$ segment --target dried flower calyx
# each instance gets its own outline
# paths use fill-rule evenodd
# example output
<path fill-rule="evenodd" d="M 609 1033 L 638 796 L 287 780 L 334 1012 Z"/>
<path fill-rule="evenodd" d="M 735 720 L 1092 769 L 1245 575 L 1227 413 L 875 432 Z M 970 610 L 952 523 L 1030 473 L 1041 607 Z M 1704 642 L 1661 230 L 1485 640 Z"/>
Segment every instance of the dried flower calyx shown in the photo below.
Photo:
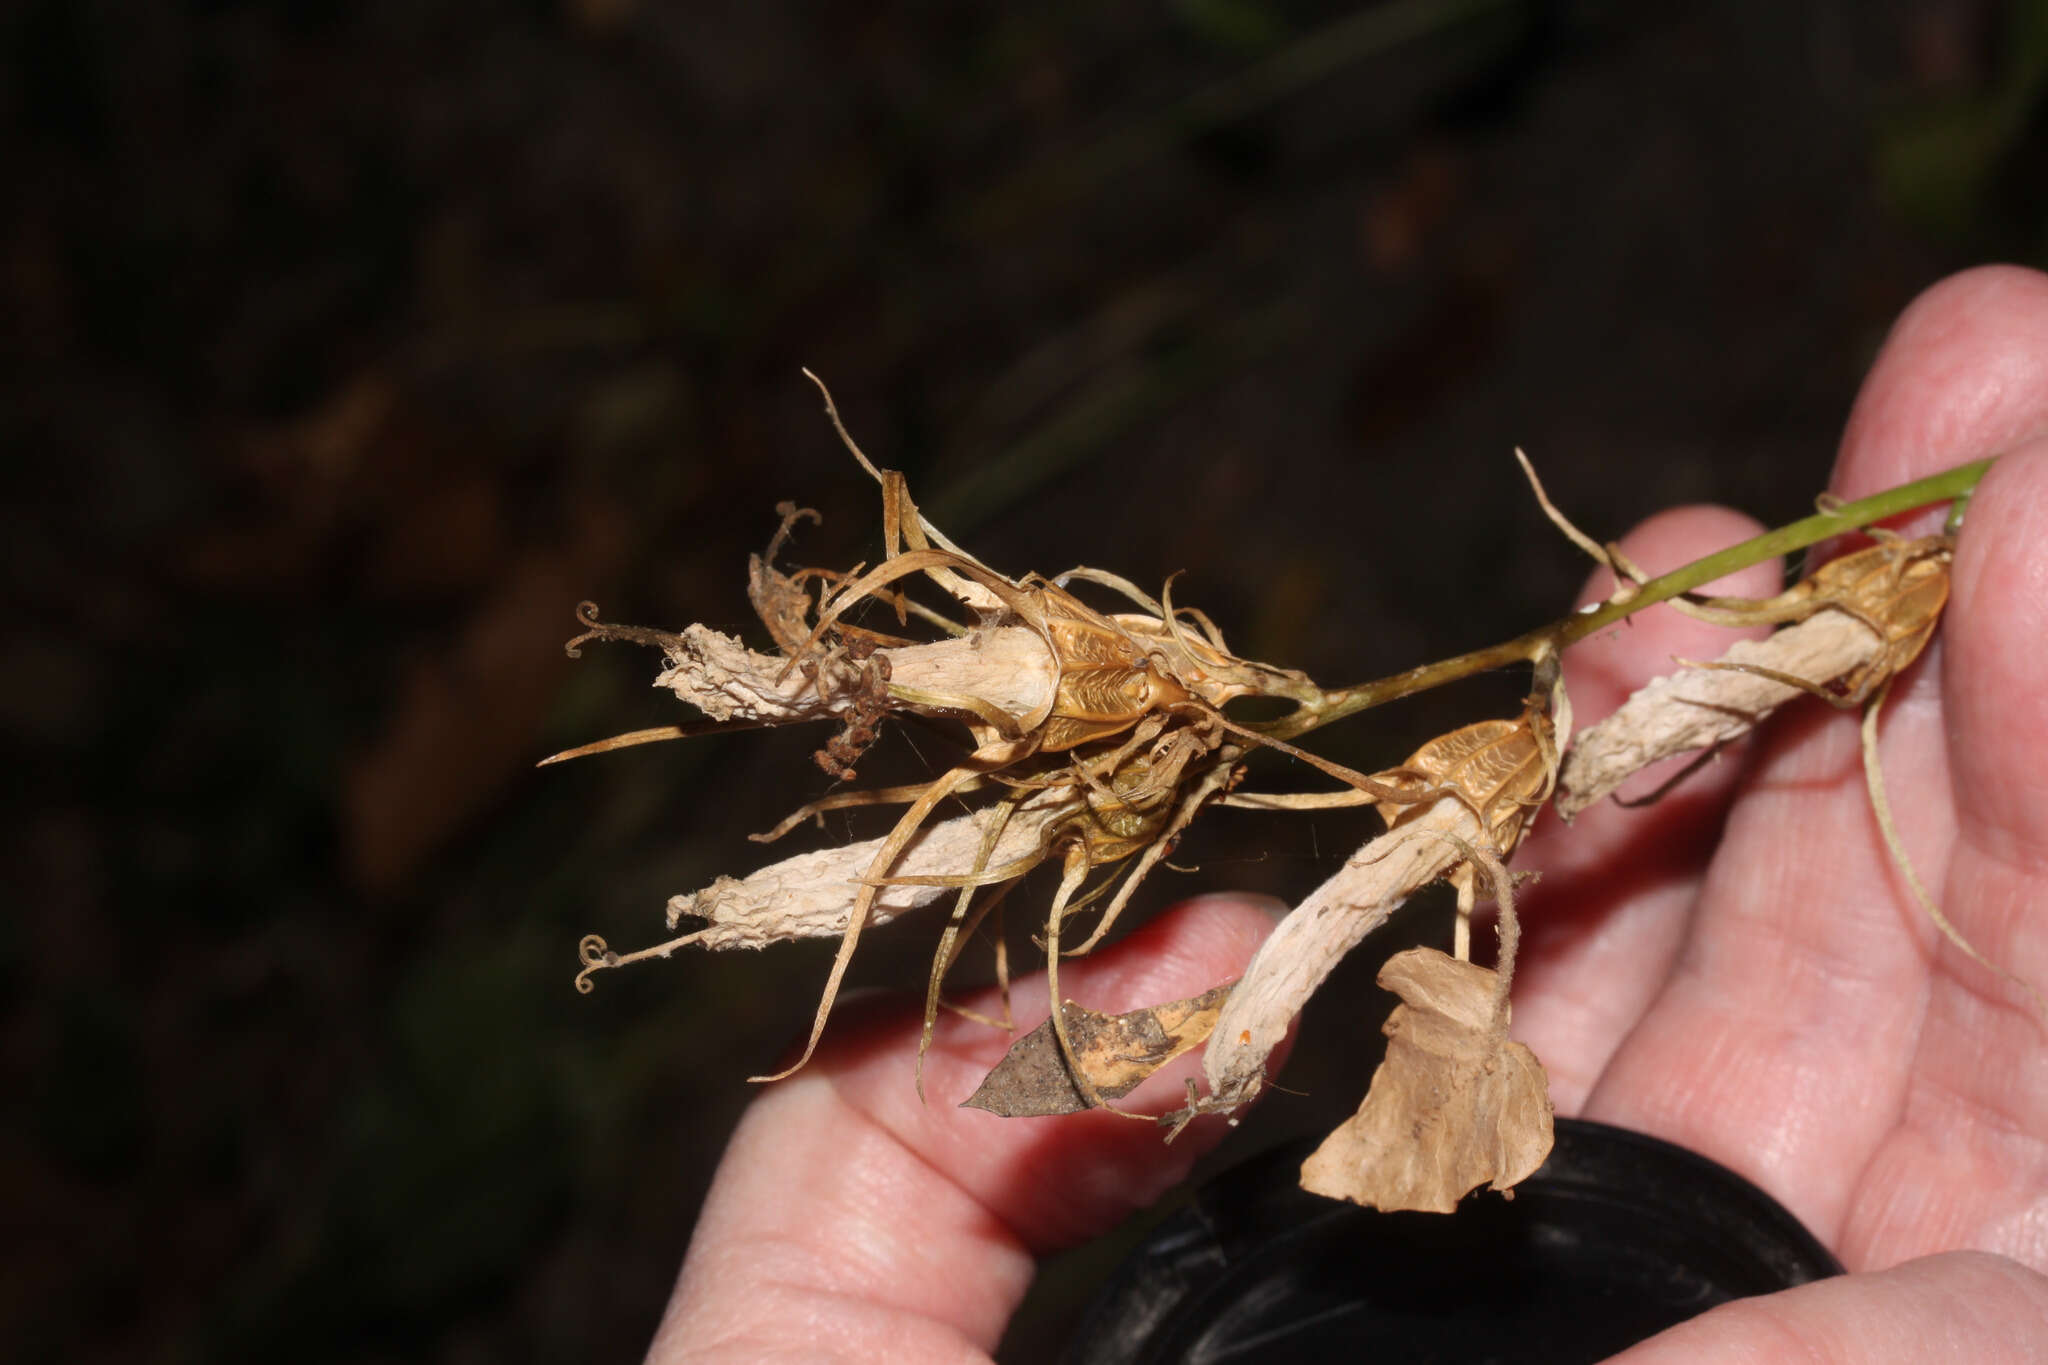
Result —
<path fill-rule="evenodd" d="M 1314 705 L 1326 695 L 1302 674 L 1238 657 L 1204 613 L 1171 604 L 1171 585 L 1156 599 L 1115 574 L 1081 566 L 1055 578 L 1003 576 L 953 544 L 921 515 L 900 474 L 875 468 L 845 431 L 827 393 L 827 411 L 843 442 L 882 489 L 886 556 L 873 569 L 784 571 L 775 564 L 797 523 L 816 514 L 785 504 L 774 540 L 749 566 L 749 596 L 778 653 L 764 654 L 700 625 L 676 633 L 603 623 L 586 603 L 572 651 L 593 638 L 654 646 L 668 664 L 657 681 L 704 714 L 705 721 L 636 732 L 564 752 L 560 759 L 715 730 L 821 720 L 841 727 L 815 754 L 824 771 L 844 781 L 893 716 L 907 712 L 961 723 L 968 751 L 937 779 L 909 786 L 835 793 L 803 806 L 763 839 L 831 810 L 882 804 L 906 808 L 881 840 L 788 860 L 747 879 L 671 903 L 671 925 L 686 915 L 707 923 L 670 941 L 626 955 L 586 939 L 578 985 L 587 990 L 592 973 L 690 945 L 719 946 L 837 932 L 842 941 L 816 1013 L 807 1060 L 866 924 L 951 893 L 955 902 L 933 964 L 926 1033 L 939 1005 L 938 985 L 966 938 L 1020 876 L 1049 859 L 1064 869 L 1045 933 L 1056 979 L 1062 923 L 1089 909 L 1100 918 L 1073 954 L 1095 947 L 1201 807 L 1236 784 L 1244 757 L 1262 745 L 1301 754 L 1268 730 L 1231 721 L 1221 708 L 1247 695 Z M 1399 799 L 1407 792 L 1303 753 L 1300 757 L 1376 799 Z M 982 803 L 965 824 L 931 820 L 942 800 L 973 796 Z M 1129 610 L 1103 611 L 1075 595 L 1086 584 L 1122 598 Z M 936 607 L 911 595 L 920 579 L 949 599 Z M 938 831 L 946 857 L 926 854 Z"/>

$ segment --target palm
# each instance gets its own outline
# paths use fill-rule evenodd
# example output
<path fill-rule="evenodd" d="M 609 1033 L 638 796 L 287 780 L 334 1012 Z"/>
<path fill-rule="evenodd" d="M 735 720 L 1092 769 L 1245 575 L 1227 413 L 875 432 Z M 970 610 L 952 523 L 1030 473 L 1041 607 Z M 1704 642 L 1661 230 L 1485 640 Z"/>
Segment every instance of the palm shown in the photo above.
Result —
<path fill-rule="evenodd" d="M 1547 829 L 1525 856 L 1547 876 L 1527 900 L 1528 939 L 1516 1027 L 1551 1068 L 1559 1108 L 1667 1136 L 1740 1170 L 1781 1198 L 1855 1269 L 1963 1246 L 2000 1251 L 2038 1269 L 2048 1264 L 2048 1029 L 2024 992 L 1941 941 L 1890 862 L 1867 800 L 1854 719 L 1813 704 L 1791 708 L 1751 741 L 1751 751 L 1654 809 L 1594 809 L 1566 837 Z M 1880 750 L 1898 824 L 1915 865 L 1952 920 L 1989 958 L 2037 983 L 2048 980 L 2048 547 L 2048 447 L 2002 460 L 1969 510 L 1941 644 L 1902 677 L 1885 712 Z M 2048 429 L 2048 288 L 2038 276 L 1974 275 L 1924 300 L 1894 336 L 1862 396 L 1831 488 L 1849 497 L 2016 445 Z M 1586 649 L 1569 674 L 1580 711 L 1598 715 L 1675 654 L 1711 652 L 1712 628 L 1668 619 Z M 1735 538 L 1729 514 L 1697 511 L 1666 516 L 1640 530 L 1630 547 L 1660 566 Z"/>

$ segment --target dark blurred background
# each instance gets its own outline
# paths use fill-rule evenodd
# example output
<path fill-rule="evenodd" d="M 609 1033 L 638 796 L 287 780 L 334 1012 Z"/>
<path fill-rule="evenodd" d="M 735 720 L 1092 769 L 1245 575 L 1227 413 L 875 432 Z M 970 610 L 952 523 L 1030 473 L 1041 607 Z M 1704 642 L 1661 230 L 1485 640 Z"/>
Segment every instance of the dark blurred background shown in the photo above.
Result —
<path fill-rule="evenodd" d="M 8 9 L 3 239 L 6 622 L 0 693 L 12 778 L 0 958 L 5 997 L 0 1352 L 20 1361 L 636 1359 L 654 1325 L 716 1157 L 759 1071 L 807 1025 L 830 945 L 650 964 L 571 991 L 579 935 L 652 942 L 666 897 L 769 858 L 742 837 L 827 789 L 810 733 L 726 737 L 532 770 L 554 748 L 679 717 L 650 686 L 655 656 L 618 645 L 563 657 L 579 598 L 624 621 L 750 629 L 743 570 L 787 497 L 823 510 L 790 559 L 839 567 L 880 553 L 876 494 L 837 445 L 798 366 L 823 373 L 869 452 L 907 473 L 935 522 L 1007 572 L 1098 564 L 1207 608 L 1242 652 L 1346 683 L 1505 637 L 1563 609 L 1585 567 L 1537 515 L 1508 458 L 1525 444 L 1576 519 L 1603 537 L 1666 505 L 1711 498 L 1784 520 L 1820 490 L 1856 382 L 1897 310 L 1940 275 L 1982 259 L 2048 260 L 2048 7 L 2035 0 L 1757 0 L 1654 6 L 1560 0 L 1166 0 L 1123 6 L 394 0 L 289 5 L 49 0 Z M 1154 881 L 1149 906 L 1206 886 L 1300 895 L 1369 830 L 1370 816 L 1214 813 L 1182 848 L 1201 876 Z M 1312 1010 L 1287 1085 L 1218 1160 L 1330 1123 L 1356 1103 L 1379 1018 L 1358 1015 L 1372 964 Z M 1516 695 L 1511 677 L 1461 686 L 1330 733 L 1326 751 L 1369 768 Z M 1119 1242 L 1054 1262 L 1004 1350 L 1012 1362 L 1046 1358 Z M 918 988 L 931 932 L 912 920 L 871 937 L 854 979 Z M 862 776 L 910 778 L 948 761 L 940 741 L 914 734 Z"/>

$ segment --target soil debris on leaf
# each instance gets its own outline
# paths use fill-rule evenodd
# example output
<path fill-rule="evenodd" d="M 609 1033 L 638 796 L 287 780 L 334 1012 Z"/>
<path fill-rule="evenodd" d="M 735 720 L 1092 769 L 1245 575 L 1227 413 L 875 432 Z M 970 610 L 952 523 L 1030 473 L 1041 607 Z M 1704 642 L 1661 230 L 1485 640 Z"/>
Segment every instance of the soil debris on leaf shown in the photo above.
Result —
<path fill-rule="evenodd" d="M 1083 1070 L 1098 1097 L 1120 1099 L 1169 1062 L 1205 1042 L 1232 987 L 1225 983 L 1193 997 L 1109 1016 L 1066 1001 L 1062 1005 L 1073 1065 Z M 963 1106 L 1006 1117 L 1065 1114 L 1091 1107 L 1075 1080 L 1050 1018 L 1015 1043 Z"/>

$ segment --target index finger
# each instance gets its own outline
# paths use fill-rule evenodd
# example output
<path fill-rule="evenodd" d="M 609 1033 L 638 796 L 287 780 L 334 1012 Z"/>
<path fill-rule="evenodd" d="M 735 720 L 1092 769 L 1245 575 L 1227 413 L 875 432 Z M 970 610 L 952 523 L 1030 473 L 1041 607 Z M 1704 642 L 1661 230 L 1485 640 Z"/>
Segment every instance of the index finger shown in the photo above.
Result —
<path fill-rule="evenodd" d="M 930 1106 L 919 1103 L 911 1080 L 919 1023 L 915 1009 L 896 1009 L 832 1031 L 806 1070 L 767 1089 L 749 1109 L 723 1158 L 650 1360 L 969 1360 L 991 1351 L 1032 1277 L 1034 1256 L 1099 1234 L 1166 1191 L 1224 1131 L 1214 1120 L 1203 1120 L 1169 1148 L 1158 1128 L 1099 1113 L 1012 1119 L 954 1106 L 1009 1046 L 1001 1032 L 946 1018 L 925 1066 Z M 1062 972 L 1062 984 L 1095 1008 L 1113 1012 L 1195 994 L 1237 974 L 1273 924 L 1273 910 L 1255 898 L 1216 896 L 1185 903 Z M 1043 975 L 1016 982 L 1028 1029 L 1033 984 L 1043 991 Z M 1175 1063 L 1191 1075 L 1198 1053 Z M 992 991 L 972 1003 L 993 1011 Z"/>
<path fill-rule="evenodd" d="M 1732 815 L 1675 979 L 1603 1075 L 1589 1108 L 1601 1117 L 1671 1137 L 1730 1165 L 1778 1194 L 1854 1265 L 1895 1260 L 1933 1227 L 1893 1237 L 1905 1206 L 1876 1197 L 1858 1206 L 1861 1190 L 1920 1188 L 1929 1220 L 1954 1184 L 1936 1161 L 1914 1160 L 1881 1183 L 1873 1173 L 1889 1158 L 1909 1155 L 1897 1138 L 1927 1085 L 1940 1086 L 1949 1140 L 1981 1121 L 2012 1126 L 1995 1108 L 2017 1095 L 1996 1034 L 1963 1022 L 1999 980 L 1940 944 L 1888 858 L 1867 801 L 1853 723 L 1810 708 L 1775 722 Z M 2048 277 L 2007 267 L 1966 272 L 1927 291 L 1902 315 L 1860 394 L 1841 449 L 1833 491 L 1849 498 L 2011 448 L 2048 425 Z M 1966 935 L 1997 955 L 1997 903 L 1963 896 L 1950 855 L 1959 848 L 1950 755 L 1975 747 L 1987 762 L 2008 763 L 2026 752 L 2011 736 L 1951 734 L 1949 704 L 1971 690 L 1953 667 L 1983 615 L 1958 591 L 1940 643 L 1907 674 L 1886 712 L 1879 745 L 1898 827 L 1914 865 Z M 2006 504 L 2025 481 L 2019 457 L 1987 479 L 1982 497 Z M 1966 527 L 1956 575 L 1963 588 L 1975 540 L 2008 538 Z M 1916 532 L 1942 515 L 1932 509 L 1903 528 Z M 1858 1219 L 1892 1220 L 1883 1231 Z"/>

